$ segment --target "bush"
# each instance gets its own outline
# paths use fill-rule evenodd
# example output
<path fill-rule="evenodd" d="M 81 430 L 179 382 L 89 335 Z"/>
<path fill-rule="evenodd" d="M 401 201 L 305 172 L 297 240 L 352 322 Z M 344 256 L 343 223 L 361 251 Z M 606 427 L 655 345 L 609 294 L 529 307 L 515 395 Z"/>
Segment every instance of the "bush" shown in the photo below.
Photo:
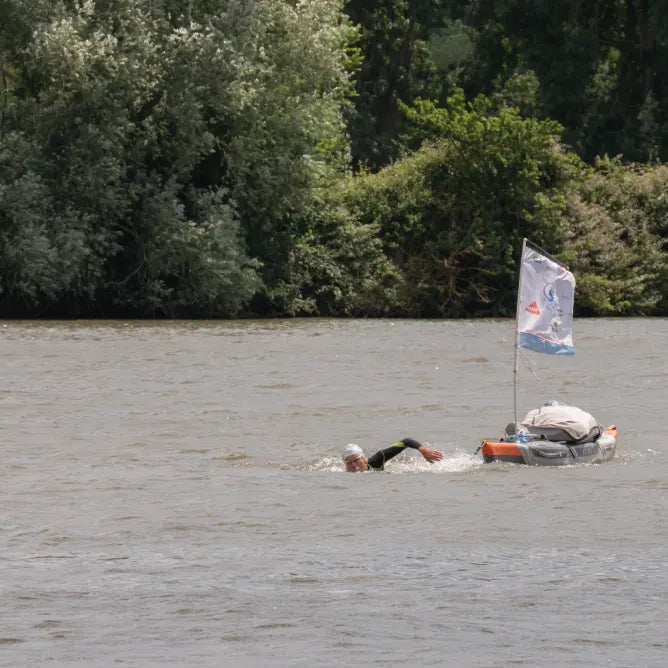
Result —
<path fill-rule="evenodd" d="M 461 95 L 456 95 L 443 110 L 421 100 L 408 112 L 415 129 L 413 134 L 425 142 L 416 153 L 374 175 L 366 175 L 344 194 L 347 207 L 361 222 L 378 228 L 385 252 L 403 277 L 398 303 L 404 315 L 464 317 L 513 315 L 515 308 L 518 253 L 524 235 L 557 253 L 562 250 L 567 234 L 563 188 L 578 173 L 581 165 L 574 155 L 563 152 L 558 142 L 559 126 L 554 123 L 522 118 L 515 109 L 505 109 L 493 115 L 490 103 L 483 98 L 468 106 Z"/>
<path fill-rule="evenodd" d="M 1 314 L 102 315 L 190 315 L 235 316 L 261 285 L 260 272 L 270 282 L 281 276 L 294 240 L 290 220 L 307 205 L 320 176 L 339 167 L 346 153 L 342 105 L 350 87 L 345 46 L 353 31 L 341 14 L 342 0 L 291 3 L 280 0 L 243 0 L 223 3 L 126 0 L 115 2 L 15 2 L 0 24 L 0 284 Z"/>
<path fill-rule="evenodd" d="M 293 315 L 355 316 L 381 316 L 397 312 L 402 277 L 383 253 L 377 225 L 360 223 L 359 218 L 345 207 L 343 194 L 353 183 L 353 179 L 344 179 L 325 196 L 316 198 L 309 209 L 308 228 L 300 237 L 290 252 L 286 269 L 286 280 L 280 283 L 275 292 L 275 302 L 282 298 L 284 312 Z"/>
<path fill-rule="evenodd" d="M 668 308 L 668 166 L 622 165 L 619 161 L 605 158 L 597 161 L 593 170 L 582 180 L 573 184 L 569 192 L 567 214 L 571 231 L 563 256 L 578 280 L 576 306 L 582 315 L 666 315 Z"/>

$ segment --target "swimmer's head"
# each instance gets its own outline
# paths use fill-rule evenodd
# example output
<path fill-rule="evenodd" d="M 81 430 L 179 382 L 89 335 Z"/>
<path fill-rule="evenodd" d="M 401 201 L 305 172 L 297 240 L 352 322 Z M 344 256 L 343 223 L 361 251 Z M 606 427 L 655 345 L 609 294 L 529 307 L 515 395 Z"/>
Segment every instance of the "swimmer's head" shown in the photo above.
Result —
<path fill-rule="evenodd" d="M 364 453 L 361 447 L 355 444 L 348 444 L 344 449 L 342 453 L 342 459 L 346 467 L 346 471 L 353 472 L 358 472 L 367 470 L 368 466 Z"/>

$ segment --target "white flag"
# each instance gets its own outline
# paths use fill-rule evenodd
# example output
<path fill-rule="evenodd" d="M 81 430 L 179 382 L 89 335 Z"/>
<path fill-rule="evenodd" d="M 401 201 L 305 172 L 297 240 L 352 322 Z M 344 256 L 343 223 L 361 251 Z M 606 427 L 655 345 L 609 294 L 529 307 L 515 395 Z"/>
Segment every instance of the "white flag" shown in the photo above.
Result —
<path fill-rule="evenodd" d="M 544 353 L 573 355 L 572 327 L 575 281 L 574 275 L 562 265 L 527 241 L 523 249 L 521 280 L 519 292 L 518 321 L 521 347 Z"/>

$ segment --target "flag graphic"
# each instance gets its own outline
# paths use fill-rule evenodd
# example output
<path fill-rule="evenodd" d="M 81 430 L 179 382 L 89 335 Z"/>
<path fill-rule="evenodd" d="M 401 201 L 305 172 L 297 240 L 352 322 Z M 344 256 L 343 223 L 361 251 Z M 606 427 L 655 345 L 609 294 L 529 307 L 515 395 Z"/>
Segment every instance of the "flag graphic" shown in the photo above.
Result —
<path fill-rule="evenodd" d="M 572 355 L 574 351 L 572 336 L 572 326 L 575 280 L 573 274 L 557 261 L 541 252 L 528 242 L 523 249 L 521 280 L 518 299 L 522 308 L 518 309 L 518 327 L 520 335 L 520 347 L 544 353 Z"/>
<path fill-rule="evenodd" d="M 526 311 L 535 315 L 540 315 L 540 311 L 538 308 L 536 301 L 533 301 L 529 306 L 525 308 Z"/>

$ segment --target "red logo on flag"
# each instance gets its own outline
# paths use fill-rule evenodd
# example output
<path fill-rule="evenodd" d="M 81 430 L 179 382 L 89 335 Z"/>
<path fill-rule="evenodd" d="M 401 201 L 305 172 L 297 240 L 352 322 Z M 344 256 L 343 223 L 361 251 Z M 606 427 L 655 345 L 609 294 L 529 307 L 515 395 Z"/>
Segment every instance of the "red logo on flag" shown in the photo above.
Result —
<path fill-rule="evenodd" d="M 535 300 L 529 306 L 525 308 L 526 311 L 531 313 L 535 315 L 540 315 L 540 311 Z"/>

